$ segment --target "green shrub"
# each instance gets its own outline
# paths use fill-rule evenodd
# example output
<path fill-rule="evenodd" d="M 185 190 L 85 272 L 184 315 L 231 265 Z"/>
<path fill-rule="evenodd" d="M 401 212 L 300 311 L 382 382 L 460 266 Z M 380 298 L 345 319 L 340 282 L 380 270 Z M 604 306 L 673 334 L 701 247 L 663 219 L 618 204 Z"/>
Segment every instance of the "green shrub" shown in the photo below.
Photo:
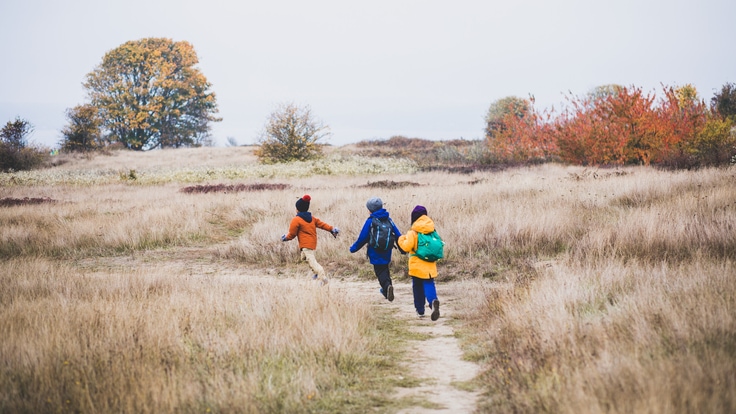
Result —
<path fill-rule="evenodd" d="M 15 121 L 9 121 L 0 131 L 0 171 L 16 171 L 32 169 L 41 165 L 48 159 L 48 152 L 46 149 L 30 146 L 27 140 L 33 129 L 33 125 L 28 121 L 18 117 Z"/>
<path fill-rule="evenodd" d="M 687 150 L 695 159 L 698 166 L 714 166 L 727 165 L 736 154 L 736 132 L 733 131 L 731 124 L 727 119 L 717 118 L 713 118 L 708 120 L 703 128 L 692 142 L 688 143 Z"/>

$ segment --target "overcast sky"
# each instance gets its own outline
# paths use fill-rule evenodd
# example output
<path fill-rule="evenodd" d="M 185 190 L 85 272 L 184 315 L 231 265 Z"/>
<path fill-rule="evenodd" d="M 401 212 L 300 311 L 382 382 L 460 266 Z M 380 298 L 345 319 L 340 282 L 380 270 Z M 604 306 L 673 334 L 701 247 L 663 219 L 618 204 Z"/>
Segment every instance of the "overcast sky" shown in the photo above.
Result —
<path fill-rule="evenodd" d="M 692 83 L 706 102 L 727 82 L 736 83 L 736 0 L 559 0 L 453 1 L 381 0 L 358 2 L 343 0 L 264 0 L 260 1 L 180 0 L 1 0 L 0 11 L 0 121 L 3 125 L 19 116 L 36 126 L 31 142 L 56 147 L 66 123 L 65 110 L 85 101 L 84 76 L 100 64 L 105 53 L 128 41 L 154 36 L 191 42 L 199 57 L 198 67 L 212 85 L 223 121 L 212 125 L 217 145 L 224 146 L 230 136 L 240 144 L 254 143 L 269 114 L 282 102 L 311 107 L 312 114 L 331 127 L 330 143 L 337 145 L 401 135 L 431 139 L 482 138 L 485 112 L 493 101 L 511 95 L 522 97 L 535 96 L 537 109 L 559 107 L 566 94 L 583 95 L 596 86 L 611 84 L 642 87 L 647 92 L 661 91 L 661 83 L 672 87 Z"/>

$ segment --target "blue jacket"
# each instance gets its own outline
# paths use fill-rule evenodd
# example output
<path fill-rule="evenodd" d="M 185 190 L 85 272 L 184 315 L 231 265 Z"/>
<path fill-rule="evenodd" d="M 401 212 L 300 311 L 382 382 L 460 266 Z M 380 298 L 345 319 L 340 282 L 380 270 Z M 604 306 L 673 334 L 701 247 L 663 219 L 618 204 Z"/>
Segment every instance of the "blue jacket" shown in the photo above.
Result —
<path fill-rule="evenodd" d="M 369 218 L 366 221 L 357 239 L 350 248 L 350 253 L 355 253 L 368 243 L 372 218 L 377 218 L 382 219 L 389 218 L 389 214 L 386 210 L 382 208 L 370 214 Z M 368 245 L 367 250 L 367 255 L 371 264 L 389 264 L 391 260 L 392 249 L 386 250 L 377 250 Z M 392 220 L 393 230 L 396 240 L 402 235 Z"/>

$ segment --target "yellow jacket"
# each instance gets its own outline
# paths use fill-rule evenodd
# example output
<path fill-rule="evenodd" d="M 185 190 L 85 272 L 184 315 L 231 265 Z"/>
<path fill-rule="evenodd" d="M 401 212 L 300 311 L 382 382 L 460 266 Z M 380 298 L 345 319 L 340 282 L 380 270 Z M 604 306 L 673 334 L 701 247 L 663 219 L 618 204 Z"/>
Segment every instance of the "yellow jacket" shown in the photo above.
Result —
<path fill-rule="evenodd" d="M 415 220 L 410 229 L 406 234 L 399 237 L 398 242 L 399 247 L 404 251 L 411 254 L 416 252 L 418 238 L 416 233 L 420 232 L 426 234 L 430 233 L 436 229 L 433 222 L 428 216 L 424 215 Z M 436 278 L 437 274 L 437 269 L 436 262 L 427 262 L 413 255 L 409 257 L 408 268 L 409 275 L 423 279 L 429 279 Z"/>

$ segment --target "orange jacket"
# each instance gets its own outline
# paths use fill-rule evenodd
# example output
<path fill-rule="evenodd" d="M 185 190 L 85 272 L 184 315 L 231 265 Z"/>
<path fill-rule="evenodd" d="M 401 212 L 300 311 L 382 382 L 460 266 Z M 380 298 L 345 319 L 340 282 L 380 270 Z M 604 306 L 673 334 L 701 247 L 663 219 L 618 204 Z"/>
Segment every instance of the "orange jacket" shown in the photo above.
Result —
<path fill-rule="evenodd" d="M 317 234 L 316 229 L 319 228 L 331 232 L 334 227 L 309 214 L 311 221 L 307 222 L 302 216 L 298 215 L 292 218 L 289 228 L 289 232 L 286 236 L 285 240 L 291 240 L 296 237 L 298 241 L 300 249 L 305 248 L 315 250 L 317 246 Z"/>
<path fill-rule="evenodd" d="M 434 222 L 427 216 L 423 215 L 416 220 L 412 225 L 410 230 L 405 234 L 399 237 L 398 242 L 399 247 L 404 251 L 411 254 L 416 252 L 418 239 L 417 232 L 428 234 L 435 230 Z M 428 262 L 423 260 L 418 257 L 410 255 L 408 264 L 408 275 L 424 279 L 432 279 L 437 277 L 437 267 L 436 262 Z"/>

